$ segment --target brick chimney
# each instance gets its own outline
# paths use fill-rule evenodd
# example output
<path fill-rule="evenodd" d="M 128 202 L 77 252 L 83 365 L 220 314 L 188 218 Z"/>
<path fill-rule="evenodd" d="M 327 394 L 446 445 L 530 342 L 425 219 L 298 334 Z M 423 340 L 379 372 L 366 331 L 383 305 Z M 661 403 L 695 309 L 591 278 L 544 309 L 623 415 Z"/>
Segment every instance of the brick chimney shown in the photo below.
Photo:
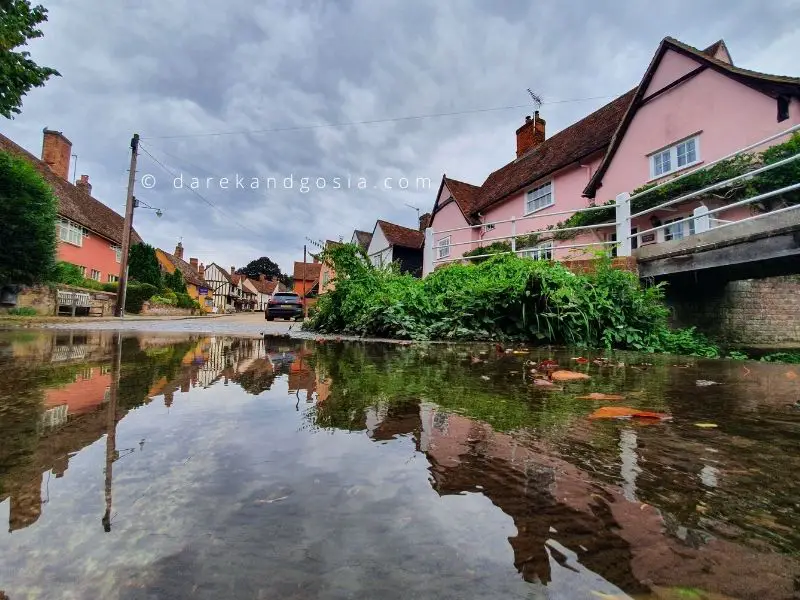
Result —
<path fill-rule="evenodd" d="M 89 175 L 81 175 L 80 179 L 75 184 L 77 188 L 84 192 L 88 195 L 91 195 L 92 186 L 89 180 Z"/>
<path fill-rule="evenodd" d="M 198 259 L 196 258 L 190 258 L 189 263 L 193 270 L 196 272 L 198 271 Z"/>
<path fill-rule="evenodd" d="M 201 262 L 198 268 L 198 274 L 200 279 L 204 281 L 204 277 L 205 267 Z"/>
<path fill-rule="evenodd" d="M 235 274 L 235 266 L 231 266 L 230 269 L 230 273 L 231 275 Z"/>
<path fill-rule="evenodd" d="M 175 248 L 174 255 L 178 258 L 182 260 L 183 258 L 183 250 L 182 242 L 179 241 Z"/>
<path fill-rule="evenodd" d="M 429 225 L 431 218 L 431 213 L 426 213 L 419 217 L 419 231 L 424 231 Z"/>
<path fill-rule="evenodd" d="M 533 119 L 531 116 L 526 116 L 525 123 L 520 128 L 516 130 L 517 150 L 517 159 L 545 141 L 545 129 L 546 121 L 539 116 L 539 111 L 535 111 Z"/>
<path fill-rule="evenodd" d="M 71 155 L 72 144 L 61 132 L 50 130 L 46 128 L 43 131 L 42 161 L 48 164 L 53 173 L 69 182 L 69 170 Z"/>

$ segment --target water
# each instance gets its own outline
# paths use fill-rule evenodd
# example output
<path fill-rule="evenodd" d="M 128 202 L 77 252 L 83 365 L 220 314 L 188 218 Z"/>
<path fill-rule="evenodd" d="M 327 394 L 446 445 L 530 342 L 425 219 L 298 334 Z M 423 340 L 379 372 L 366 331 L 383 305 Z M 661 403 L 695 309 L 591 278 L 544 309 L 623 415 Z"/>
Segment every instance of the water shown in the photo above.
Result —
<path fill-rule="evenodd" d="M 781 599 L 798 598 L 800 534 L 800 369 L 792 366 L 618 354 L 606 362 L 581 364 L 565 350 L 500 354 L 491 346 L 413 346 L 125 333 L 35 332 L 0 333 L 0 518 L 9 524 L 0 535 L 0 588 L 8 598 L 251 598 L 255 599 L 422 598 L 538 598 Z M 592 378 L 548 387 L 534 384 L 529 364 L 551 358 Z M 670 421 L 592 420 L 589 415 L 603 405 L 619 405 L 671 414 Z M 622 402 L 578 399 L 591 392 L 626 396 Z"/>

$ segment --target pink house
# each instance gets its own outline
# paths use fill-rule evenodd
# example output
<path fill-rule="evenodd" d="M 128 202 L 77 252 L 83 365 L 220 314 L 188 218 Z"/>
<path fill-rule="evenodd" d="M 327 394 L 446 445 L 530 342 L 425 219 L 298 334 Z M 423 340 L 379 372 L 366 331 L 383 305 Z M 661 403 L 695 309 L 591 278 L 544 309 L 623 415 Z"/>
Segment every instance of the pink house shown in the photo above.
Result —
<path fill-rule="evenodd" d="M 435 201 L 432 220 L 434 265 L 442 264 L 502 236 L 523 235 L 553 226 L 594 202 L 601 204 L 649 183 L 659 183 L 721 158 L 800 123 L 800 78 L 768 75 L 734 66 L 726 45 L 721 40 L 702 51 L 670 38 L 663 39 L 638 86 L 548 139 L 545 134 L 546 122 L 537 113 L 516 130 L 517 158 L 489 175 L 481 186 L 476 186 L 444 177 Z M 602 246 L 575 248 L 585 243 L 612 243 L 615 239 L 613 225 L 567 240 L 556 240 L 546 232 L 517 246 L 518 253 L 533 258 L 580 258 Z M 692 201 L 633 220 L 634 233 L 689 216 L 700 202 Z M 683 237 L 693 232 L 689 221 L 632 239 L 633 247 Z M 746 206 L 713 215 L 722 220 L 736 220 L 750 214 Z M 784 142 L 788 136 L 780 136 L 766 145 Z"/>

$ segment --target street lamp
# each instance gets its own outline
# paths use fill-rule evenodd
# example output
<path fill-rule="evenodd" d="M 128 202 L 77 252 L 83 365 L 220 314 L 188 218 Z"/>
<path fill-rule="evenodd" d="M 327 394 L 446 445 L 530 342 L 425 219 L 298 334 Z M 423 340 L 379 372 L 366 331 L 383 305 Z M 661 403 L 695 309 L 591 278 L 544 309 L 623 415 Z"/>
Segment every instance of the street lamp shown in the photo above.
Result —
<path fill-rule="evenodd" d="M 160 208 L 153 207 L 143 201 L 140 200 L 134 196 L 133 201 L 133 205 L 134 209 L 137 208 L 142 208 L 146 209 L 155 210 L 156 217 L 160 217 L 164 214 Z"/>

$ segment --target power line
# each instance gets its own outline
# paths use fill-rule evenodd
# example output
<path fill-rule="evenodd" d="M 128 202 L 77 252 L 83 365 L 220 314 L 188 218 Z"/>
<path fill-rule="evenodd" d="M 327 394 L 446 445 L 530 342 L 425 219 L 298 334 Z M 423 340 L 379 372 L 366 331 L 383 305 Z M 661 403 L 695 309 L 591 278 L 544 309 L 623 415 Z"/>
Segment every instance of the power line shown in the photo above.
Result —
<path fill-rule="evenodd" d="M 232 221 L 243 229 L 261 237 L 263 234 L 249 228 L 240 222 L 233 218 L 221 208 L 206 198 L 190 186 L 186 188 L 204 202 L 219 212 L 224 216 Z M 174 178 L 177 177 L 176 173 L 167 167 L 159 160 L 154 156 L 140 143 L 139 148 L 153 160 L 158 165 L 166 172 Z"/>
<path fill-rule="evenodd" d="M 525 108 L 529 108 L 530 104 L 473 109 L 449 112 L 434 113 L 387 118 L 333 123 L 304 125 L 271 128 L 247 130 L 212 132 L 158 136 L 148 136 L 141 139 L 171 139 L 237 135 L 301 131 L 330 128 L 419 120 L 433 118 L 492 112 Z M 616 97 L 616 96 L 605 95 L 599 96 L 552 101 L 541 104 L 550 105 L 578 102 Z"/>

